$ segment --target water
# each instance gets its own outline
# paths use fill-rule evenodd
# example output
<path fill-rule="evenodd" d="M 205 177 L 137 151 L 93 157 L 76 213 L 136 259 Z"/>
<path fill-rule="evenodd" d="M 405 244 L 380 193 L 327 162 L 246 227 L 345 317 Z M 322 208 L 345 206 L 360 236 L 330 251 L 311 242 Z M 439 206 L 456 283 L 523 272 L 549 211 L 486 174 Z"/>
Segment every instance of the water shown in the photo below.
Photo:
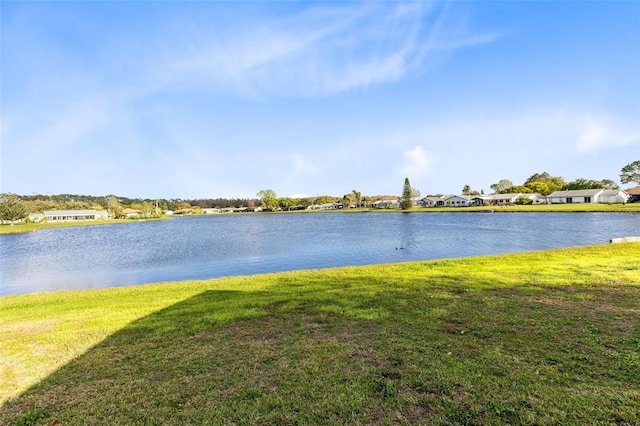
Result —
<path fill-rule="evenodd" d="M 0 235 L 0 295 L 18 294 L 69 289 L 88 289 L 156 282 L 220 277 L 280 271 L 493 254 L 606 243 L 613 237 L 640 236 L 640 215 L 613 213 L 412 213 L 373 213 L 328 213 L 269 215 L 262 214 L 180 217 L 166 221 L 51 229 L 25 234 Z"/>

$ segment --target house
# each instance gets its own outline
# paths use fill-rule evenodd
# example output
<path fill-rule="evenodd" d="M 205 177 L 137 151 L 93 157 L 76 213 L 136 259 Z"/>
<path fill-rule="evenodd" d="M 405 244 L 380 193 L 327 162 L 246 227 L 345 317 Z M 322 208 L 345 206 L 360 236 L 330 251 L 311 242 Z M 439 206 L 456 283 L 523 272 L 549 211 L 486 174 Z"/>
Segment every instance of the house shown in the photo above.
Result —
<path fill-rule="evenodd" d="M 398 200 L 379 200 L 372 203 L 372 207 L 375 208 L 385 209 L 392 208 L 399 208 L 400 206 L 400 201 Z"/>
<path fill-rule="evenodd" d="M 637 187 L 625 190 L 625 191 L 629 196 L 628 202 L 632 203 L 636 202 L 640 202 L 640 186 L 637 186 Z"/>
<path fill-rule="evenodd" d="M 547 197 L 549 204 L 555 204 L 588 203 L 624 203 L 628 201 L 630 197 L 627 192 L 620 190 L 588 189 L 590 190 L 578 190 L 556 191 L 551 194 Z"/>
<path fill-rule="evenodd" d="M 124 208 L 122 212 L 127 218 L 131 218 L 138 217 L 142 215 L 142 211 L 140 210 L 128 208 Z"/>
<path fill-rule="evenodd" d="M 201 213 L 204 214 L 211 214 L 220 213 L 220 210 L 216 208 L 201 208 Z"/>
<path fill-rule="evenodd" d="M 512 204 L 517 202 L 519 198 L 524 194 L 520 193 L 506 193 L 504 194 L 493 194 L 489 195 L 489 203 L 493 205 L 497 205 Z"/>
<path fill-rule="evenodd" d="M 442 200 L 442 196 L 429 196 L 422 198 L 418 204 L 424 207 L 436 207 L 438 202 Z"/>
<path fill-rule="evenodd" d="M 104 220 L 108 219 L 108 214 L 106 211 L 86 210 L 60 210 L 58 211 L 44 211 L 42 220 L 50 222 L 84 221 L 93 220 Z"/>
<path fill-rule="evenodd" d="M 629 201 L 630 196 L 627 192 L 620 190 L 604 190 L 598 196 L 596 202 L 601 203 L 625 203 Z"/>
<path fill-rule="evenodd" d="M 535 193 L 531 194 L 522 194 L 520 198 L 527 198 L 531 200 L 532 200 L 533 204 L 547 204 L 547 197 L 541 194 Z"/>
<path fill-rule="evenodd" d="M 476 206 L 481 206 L 490 205 L 492 200 L 490 196 L 484 195 L 475 195 L 477 196 L 473 196 L 471 201 L 471 205 Z"/>
<path fill-rule="evenodd" d="M 464 195 L 447 195 L 442 198 L 437 204 L 438 206 L 461 207 L 467 207 L 472 205 L 473 197 L 468 196 Z"/>

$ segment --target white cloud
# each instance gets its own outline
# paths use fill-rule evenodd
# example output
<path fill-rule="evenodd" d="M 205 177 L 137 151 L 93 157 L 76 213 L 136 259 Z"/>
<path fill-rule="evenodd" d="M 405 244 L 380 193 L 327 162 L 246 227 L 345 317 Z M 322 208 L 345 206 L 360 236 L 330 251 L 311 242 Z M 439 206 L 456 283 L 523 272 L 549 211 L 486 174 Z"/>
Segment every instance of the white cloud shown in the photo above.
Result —
<path fill-rule="evenodd" d="M 403 175 L 410 177 L 417 178 L 421 177 L 430 171 L 433 163 L 433 159 L 430 153 L 425 150 L 422 146 L 418 146 L 408 151 L 404 152 L 405 163 L 401 170 Z"/>
<path fill-rule="evenodd" d="M 635 130 L 625 129 L 619 124 L 607 123 L 605 119 L 588 116 L 585 120 L 577 139 L 576 145 L 578 152 L 589 152 L 613 147 L 629 145 L 640 142 L 640 128 L 636 128 Z"/>

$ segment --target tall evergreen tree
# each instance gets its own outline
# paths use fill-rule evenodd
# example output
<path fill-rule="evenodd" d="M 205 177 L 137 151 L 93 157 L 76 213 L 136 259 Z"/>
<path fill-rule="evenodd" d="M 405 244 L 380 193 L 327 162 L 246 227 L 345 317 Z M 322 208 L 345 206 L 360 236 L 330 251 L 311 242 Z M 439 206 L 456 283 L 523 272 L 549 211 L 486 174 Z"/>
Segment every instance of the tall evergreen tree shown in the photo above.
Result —
<path fill-rule="evenodd" d="M 401 208 L 406 211 L 410 210 L 412 207 L 412 190 L 409 179 L 405 178 L 403 190 L 402 195 L 402 199 L 400 203 Z"/>

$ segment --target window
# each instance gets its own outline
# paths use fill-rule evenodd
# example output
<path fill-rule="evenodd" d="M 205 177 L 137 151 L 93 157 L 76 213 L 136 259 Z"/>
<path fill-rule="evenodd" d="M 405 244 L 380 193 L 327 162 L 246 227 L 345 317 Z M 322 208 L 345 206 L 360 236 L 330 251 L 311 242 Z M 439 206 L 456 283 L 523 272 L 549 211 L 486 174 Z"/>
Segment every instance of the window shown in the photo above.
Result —
<path fill-rule="evenodd" d="M 567 197 L 566 200 L 567 203 L 571 203 L 573 202 L 572 197 Z"/>

